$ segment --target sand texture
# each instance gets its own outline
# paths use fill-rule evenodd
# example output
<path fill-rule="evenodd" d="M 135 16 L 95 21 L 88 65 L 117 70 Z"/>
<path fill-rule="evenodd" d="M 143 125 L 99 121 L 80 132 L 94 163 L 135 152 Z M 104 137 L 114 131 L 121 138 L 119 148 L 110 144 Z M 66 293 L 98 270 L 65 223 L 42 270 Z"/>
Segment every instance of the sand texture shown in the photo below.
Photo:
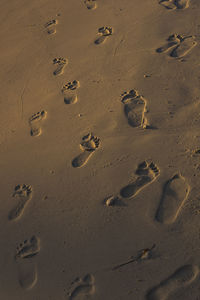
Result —
<path fill-rule="evenodd" d="M 0 30 L 1 89 L 0 102 L 0 163 L 1 185 L 0 210 L 0 299 L 13 300 L 199 300 L 200 266 L 200 107 L 200 0 L 33 0 L 0 0 L 1 25 Z"/>

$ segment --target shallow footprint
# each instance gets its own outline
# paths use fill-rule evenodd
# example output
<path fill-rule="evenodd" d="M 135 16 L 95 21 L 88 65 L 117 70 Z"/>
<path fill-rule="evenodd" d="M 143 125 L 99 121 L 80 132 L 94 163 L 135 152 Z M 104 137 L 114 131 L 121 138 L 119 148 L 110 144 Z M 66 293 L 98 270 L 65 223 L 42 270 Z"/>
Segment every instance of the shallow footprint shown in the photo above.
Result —
<path fill-rule="evenodd" d="M 183 38 L 179 35 L 175 34 L 172 35 L 171 34 L 167 40 L 167 43 L 157 49 L 156 48 L 156 52 L 161 53 L 165 53 L 170 50 L 171 50 L 178 45 L 179 45 L 182 39 Z"/>
<path fill-rule="evenodd" d="M 112 35 L 113 31 L 114 30 L 110 27 L 102 27 L 98 29 L 98 33 L 99 37 L 95 40 L 95 44 L 99 45 L 100 44 L 104 43 L 109 36 Z"/>
<path fill-rule="evenodd" d="M 23 214 L 25 207 L 32 197 L 32 187 L 29 185 L 24 184 L 20 184 L 15 187 L 15 192 L 14 190 L 13 196 L 18 202 L 16 206 L 11 210 L 8 216 L 8 219 L 11 220 L 15 220 L 19 218 Z"/>
<path fill-rule="evenodd" d="M 79 281 L 79 283 L 73 290 L 70 294 L 69 298 L 70 300 L 75 299 L 82 299 L 82 296 L 87 296 L 85 297 L 92 295 L 95 291 L 94 280 L 95 282 L 93 275 L 89 274 L 84 277 L 84 278 Z"/>
<path fill-rule="evenodd" d="M 174 222 L 178 216 L 179 213 L 189 195 L 190 188 L 186 181 L 184 177 L 179 174 L 174 175 L 169 181 L 167 181 L 164 187 L 163 192 L 158 209 L 156 215 L 156 220 L 162 223 L 166 224 L 170 224 Z"/>
<path fill-rule="evenodd" d="M 197 266 L 189 265 L 185 265 L 174 272 L 171 276 L 164 280 L 158 285 L 156 286 L 147 293 L 146 298 L 148 300 L 164 300 L 168 299 L 171 294 L 175 292 L 179 289 L 183 288 L 188 285 L 192 283 L 196 278 L 199 272 L 199 268 Z"/>
<path fill-rule="evenodd" d="M 76 103 L 78 99 L 77 95 L 74 91 L 80 87 L 80 85 L 79 81 L 75 80 L 73 82 L 69 82 L 65 85 L 63 86 L 62 91 L 62 92 L 64 96 L 64 100 L 65 104 L 74 104 Z"/>
<path fill-rule="evenodd" d="M 63 74 L 64 70 L 64 69 L 68 63 L 67 59 L 59 57 L 60 58 L 54 58 L 53 60 L 53 64 L 57 66 L 56 70 L 53 72 L 53 76 L 54 74 L 55 76 Z"/>
<path fill-rule="evenodd" d="M 56 19 L 55 19 L 48 21 L 44 26 L 46 29 L 47 27 L 47 33 L 50 34 L 55 34 L 56 32 L 56 26 L 58 22 Z"/>
<path fill-rule="evenodd" d="M 176 57 L 178 58 L 183 57 L 189 53 L 197 44 L 197 42 L 195 41 L 193 36 L 189 36 L 191 37 L 187 37 L 183 38 L 179 46 L 178 46 L 172 51 L 171 55 L 172 57 Z"/>
<path fill-rule="evenodd" d="M 87 9 L 92 10 L 96 9 L 97 7 L 97 1 L 95 0 L 84 0 L 84 3 L 87 8 Z"/>
<path fill-rule="evenodd" d="M 147 111 L 147 104 L 145 99 L 141 96 L 140 96 L 136 90 L 130 90 L 128 93 L 126 92 L 121 95 L 122 98 L 121 101 L 124 105 L 124 112 L 128 120 L 129 125 L 133 127 L 138 127 L 147 128 L 151 126 L 149 126 L 145 115 Z"/>
<path fill-rule="evenodd" d="M 41 135 L 42 129 L 41 131 L 40 122 L 46 118 L 47 114 L 48 113 L 44 110 L 41 111 L 36 113 L 32 115 L 30 119 L 29 118 L 29 123 L 31 130 L 30 132 L 31 136 L 37 136 Z"/>
<path fill-rule="evenodd" d="M 99 148 L 100 144 L 100 140 L 99 138 L 94 136 L 90 133 L 89 134 L 83 137 L 81 142 L 80 147 L 83 152 L 76 157 L 72 162 L 72 166 L 75 168 L 79 168 L 83 166 L 87 163 L 89 159 L 95 151 Z"/>
<path fill-rule="evenodd" d="M 34 287 L 37 282 L 37 268 L 34 261 L 33 262 L 32 257 L 38 254 L 40 250 L 40 243 L 39 239 L 35 236 L 34 235 L 31 239 L 27 240 L 26 240 L 17 247 L 17 252 L 15 256 L 16 262 L 18 266 L 18 278 L 20 286 L 24 289 L 30 289 Z"/>
<path fill-rule="evenodd" d="M 150 164 L 145 161 L 143 163 L 139 164 L 139 165 L 135 173 L 139 176 L 135 179 L 135 181 L 129 184 L 123 188 L 121 189 L 120 194 L 123 198 L 131 198 L 137 195 L 143 188 L 147 186 L 151 183 L 155 181 L 160 174 L 160 171 L 156 165 L 152 162 Z"/>

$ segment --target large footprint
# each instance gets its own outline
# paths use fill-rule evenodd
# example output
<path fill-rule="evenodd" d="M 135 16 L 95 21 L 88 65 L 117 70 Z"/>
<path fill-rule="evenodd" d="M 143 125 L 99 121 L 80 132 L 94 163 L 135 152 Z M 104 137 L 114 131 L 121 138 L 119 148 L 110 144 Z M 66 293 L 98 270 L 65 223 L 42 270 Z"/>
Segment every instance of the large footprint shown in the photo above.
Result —
<path fill-rule="evenodd" d="M 40 125 L 41 121 L 45 119 L 47 115 L 47 112 L 44 110 L 41 111 L 36 113 L 31 116 L 29 120 L 29 123 L 31 130 L 30 132 L 31 136 L 37 136 L 41 135 L 42 131 L 42 130 Z"/>
<path fill-rule="evenodd" d="M 170 9 L 184 9 L 189 7 L 189 4 L 190 0 L 161 0 L 159 3 L 165 7 L 165 8 Z"/>
<path fill-rule="evenodd" d="M 32 261 L 32 257 L 38 254 L 40 250 L 40 241 L 36 236 L 32 236 L 29 240 L 26 240 L 17 247 L 17 249 L 15 257 L 17 264 L 18 267 L 19 281 L 20 286 L 25 289 L 30 289 L 34 287 L 37 282 L 37 268 L 34 261 Z"/>
<path fill-rule="evenodd" d="M 166 224 L 170 224 L 174 222 L 178 216 L 188 196 L 190 189 L 190 188 L 186 181 L 184 177 L 179 174 L 174 175 L 169 181 L 167 181 L 164 187 L 163 192 L 158 209 L 156 215 L 156 220 L 162 223 Z"/>
<path fill-rule="evenodd" d="M 83 166 L 87 163 L 89 159 L 99 147 L 100 145 L 100 140 L 99 138 L 94 136 L 90 133 L 89 134 L 83 137 L 80 146 L 82 153 L 77 156 L 77 157 L 73 159 L 72 164 L 73 167 L 75 168 L 79 168 Z"/>
<path fill-rule="evenodd" d="M 164 300 L 169 299 L 170 295 L 178 290 L 187 286 L 193 282 L 196 278 L 199 272 L 199 268 L 197 266 L 189 265 L 185 265 L 180 268 L 174 272 L 171 276 L 164 280 L 158 285 L 156 286 L 147 293 L 146 298 L 148 300 Z"/>
<path fill-rule="evenodd" d="M 19 202 L 15 206 L 10 212 L 8 216 L 9 220 L 15 220 L 19 218 L 20 218 L 23 213 L 26 206 L 32 197 L 32 187 L 29 185 L 24 184 L 20 184 L 15 187 L 15 192 L 14 190 L 13 197 Z"/>
<path fill-rule="evenodd" d="M 145 114 L 147 111 L 147 104 L 145 99 L 141 96 L 140 96 L 136 90 L 131 90 L 128 92 L 126 92 L 121 95 L 121 101 L 124 105 L 124 112 L 127 118 L 129 125 L 133 127 L 139 127 L 146 128 L 148 127 L 148 123 Z"/>
<path fill-rule="evenodd" d="M 54 58 L 53 60 L 53 64 L 56 65 L 56 69 L 54 70 L 53 75 L 55 75 L 55 76 L 63 74 L 64 70 L 64 69 L 68 63 L 68 60 L 66 58 L 62 58 L 60 57 L 58 58 Z"/>
<path fill-rule="evenodd" d="M 100 44 L 104 43 L 107 39 L 108 37 L 112 35 L 113 31 L 114 30 L 110 27 L 102 27 L 98 29 L 98 33 L 99 37 L 95 40 L 95 44 L 99 45 Z"/>
<path fill-rule="evenodd" d="M 121 189 L 120 194 L 123 198 L 131 198 L 135 196 L 145 187 L 146 187 L 157 179 L 160 173 L 160 171 L 156 165 L 152 162 L 151 163 L 147 163 L 145 160 L 143 163 L 139 164 L 139 165 L 135 173 L 139 176 L 134 180 L 134 181 L 123 188 Z"/>
<path fill-rule="evenodd" d="M 95 290 L 94 281 L 95 281 L 93 275 L 89 274 L 82 279 L 80 279 L 78 285 L 74 288 L 70 294 L 69 299 L 69 300 L 76 299 L 82 299 L 82 296 L 86 296 L 86 297 L 91 295 L 94 294 Z"/>
<path fill-rule="evenodd" d="M 97 7 L 97 1 L 95 0 L 84 0 L 84 3 L 87 8 L 87 9 L 92 10 L 96 9 Z"/>
<path fill-rule="evenodd" d="M 79 81 L 75 80 L 71 82 L 69 82 L 63 86 L 62 91 L 62 92 L 64 96 L 64 103 L 67 104 L 75 104 L 78 100 L 77 93 L 74 91 L 80 87 L 80 85 Z"/>

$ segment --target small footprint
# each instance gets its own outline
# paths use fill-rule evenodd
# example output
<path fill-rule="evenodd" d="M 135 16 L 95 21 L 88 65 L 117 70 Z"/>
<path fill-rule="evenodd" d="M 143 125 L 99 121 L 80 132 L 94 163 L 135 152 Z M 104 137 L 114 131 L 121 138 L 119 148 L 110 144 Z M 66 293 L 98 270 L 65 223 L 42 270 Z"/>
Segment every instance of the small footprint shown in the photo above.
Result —
<path fill-rule="evenodd" d="M 53 64 L 56 65 L 56 69 L 54 70 L 53 75 L 55 75 L 55 76 L 63 74 L 64 70 L 64 69 L 68 63 L 68 60 L 64 58 L 58 57 L 60 58 L 54 58 L 53 60 Z"/>
<path fill-rule="evenodd" d="M 18 219 L 22 215 L 27 204 L 31 199 L 32 197 L 32 187 L 29 185 L 23 184 L 21 184 L 16 186 L 14 191 L 13 196 L 18 202 L 16 206 L 11 210 L 8 216 L 9 221 L 10 220 L 14 220 Z"/>
<path fill-rule="evenodd" d="M 183 57 L 189 53 L 197 44 L 193 36 L 188 36 L 184 37 L 180 35 L 174 34 L 173 34 L 167 39 L 167 43 L 160 47 L 161 48 L 156 49 L 156 52 L 161 53 L 165 53 L 169 52 L 170 57 L 179 58 Z"/>
<path fill-rule="evenodd" d="M 99 138 L 92 135 L 92 133 L 89 133 L 89 134 L 83 137 L 80 146 L 82 153 L 77 156 L 72 162 L 72 166 L 75 168 L 79 168 L 83 166 L 87 163 L 89 159 L 95 151 L 99 148 L 100 144 L 100 140 Z"/>
<path fill-rule="evenodd" d="M 33 262 L 32 257 L 38 254 L 40 250 L 40 243 L 39 239 L 35 236 L 32 236 L 30 240 L 26 240 L 17 247 L 17 249 L 15 257 L 18 268 L 19 279 L 19 283 L 22 288 L 26 289 L 30 289 L 34 287 L 37 282 L 37 268 L 34 261 Z"/>
<path fill-rule="evenodd" d="M 97 7 L 97 1 L 95 0 L 84 0 L 84 3 L 87 8 L 87 9 L 92 10 L 96 9 Z"/>
<path fill-rule="evenodd" d="M 80 87 L 80 85 L 79 81 L 75 80 L 73 82 L 69 82 L 65 85 L 63 86 L 62 91 L 62 92 L 64 96 L 64 100 L 65 104 L 75 104 L 77 102 L 78 98 L 76 92 L 73 92 Z"/>
<path fill-rule="evenodd" d="M 165 8 L 170 9 L 184 9 L 189 7 L 189 4 L 190 0 L 161 0 L 159 3 L 165 7 Z"/>
<path fill-rule="evenodd" d="M 98 33 L 99 37 L 95 40 L 95 44 L 99 45 L 100 44 L 104 43 L 108 37 L 112 35 L 113 31 L 114 30 L 110 27 L 102 27 L 98 29 Z"/>
<path fill-rule="evenodd" d="M 147 293 L 146 298 L 148 300 L 163 300 L 170 299 L 169 296 L 178 290 L 187 286 L 191 284 L 196 278 L 199 272 L 199 268 L 197 266 L 193 265 L 184 265 L 175 271 L 171 276 L 164 280 L 158 285 L 156 286 Z"/>
<path fill-rule="evenodd" d="M 95 280 L 93 275 L 89 274 L 88 274 L 82 279 L 80 279 L 78 284 L 72 291 L 69 296 L 69 300 L 76 299 L 82 299 L 82 296 L 86 296 L 86 297 L 91 295 L 94 294 L 95 290 L 95 286 L 94 284 Z"/>
<path fill-rule="evenodd" d="M 47 33 L 51 35 L 51 34 L 55 34 L 56 32 L 56 26 L 58 23 L 59 22 L 55 19 L 53 19 L 49 21 L 43 26 L 47 29 Z"/>
<path fill-rule="evenodd" d="M 159 206 L 155 217 L 157 221 L 166 224 L 170 224 L 174 222 L 178 216 L 189 194 L 190 188 L 184 177 L 179 174 L 174 175 L 171 179 L 167 181 L 164 187 Z"/>
<path fill-rule="evenodd" d="M 41 135 L 42 131 L 40 125 L 41 121 L 45 119 L 47 115 L 47 112 L 44 110 L 41 111 L 36 113 L 32 115 L 30 119 L 29 118 L 29 123 L 31 130 L 30 132 L 31 136 L 37 136 Z"/>
<path fill-rule="evenodd" d="M 160 174 L 160 170 L 158 168 L 153 162 L 149 163 L 148 163 L 145 161 L 140 164 L 139 165 L 135 173 L 139 176 L 134 180 L 134 181 L 123 188 L 121 189 L 120 194 L 123 198 L 131 198 L 137 195 L 143 188 L 148 186 L 151 183 L 155 181 Z"/>

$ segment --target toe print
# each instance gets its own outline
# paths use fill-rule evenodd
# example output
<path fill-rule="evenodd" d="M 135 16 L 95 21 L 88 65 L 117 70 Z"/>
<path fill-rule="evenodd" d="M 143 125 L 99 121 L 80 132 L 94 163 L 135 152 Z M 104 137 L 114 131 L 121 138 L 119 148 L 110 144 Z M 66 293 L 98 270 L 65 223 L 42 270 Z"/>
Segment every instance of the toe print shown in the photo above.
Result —
<path fill-rule="evenodd" d="M 85 165 L 87 165 L 86 164 L 94 152 L 99 148 L 100 144 L 100 140 L 99 138 L 94 136 L 90 133 L 88 135 L 83 137 L 80 146 L 82 153 L 77 156 L 72 162 L 72 166 L 75 168 L 79 168 Z"/>
<path fill-rule="evenodd" d="M 113 31 L 114 30 L 110 27 L 102 27 L 98 29 L 98 33 L 99 37 L 95 40 L 95 44 L 99 45 L 100 44 L 104 43 L 107 39 L 108 37 L 112 35 Z"/>
<path fill-rule="evenodd" d="M 80 86 L 80 85 L 79 81 L 75 80 L 71 82 L 69 82 L 65 85 L 63 86 L 62 91 L 64 98 L 64 103 L 67 104 L 74 104 L 78 101 L 78 97 L 76 91 Z"/>
<path fill-rule="evenodd" d="M 84 3 L 87 9 L 92 10 L 96 9 L 97 7 L 97 1 L 95 0 L 84 0 Z"/>
<path fill-rule="evenodd" d="M 41 111 L 36 113 L 32 115 L 30 119 L 29 118 L 29 123 L 31 130 L 30 132 L 31 136 L 37 136 L 41 135 L 42 131 L 41 127 L 40 125 L 42 120 L 44 120 L 47 116 L 47 112 L 44 110 Z"/>
<path fill-rule="evenodd" d="M 26 206 L 32 197 L 32 188 L 30 185 L 22 184 L 21 184 L 16 186 L 13 194 L 14 200 L 18 202 L 17 203 L 13 209 L 10 212 L 8 216 L 9 220 L 16 220 L 21 217 L 23 213 Z"/>
<path fill-rule="evenodd" d="M 129 125 L 133 127 L 139 127 L 146 128 L 150 126 L 147 123 L 146 115 L 147 107 L 146 99 L 145 99 L 141 96 L 140 96 L 136 90 L 131 90 L 128 92 L 126 92 L 121 95 L 121 101 L 124 105 L 124 112 L 127 118 Z"/>
<path fill-rule="evenodd" d="M 56 67 L 56 68 L 53 73 L 54 76 L 55 74 L 55 76 L 63 74 L 65 68 L 68 63 L 67 59 L 63 58 L 59 57 L 61 58 L 55 58 L 53 59 L 53 63 Z"/>
<path fill-rule="evenodd" d="M 40 242 L 39 238 L 38 238 L 34 235 L 28 240 L 26 240 L 18 246 L 16 250 L 16 254 L 15 258 L 17 259 L 22 258 L 27 258 L 37 255 L 40 250 Z"/>
<path fill-rule="evenodd" d="M 139 165 L 135 173 L 139 176 L 134 180 L 134 181 L 123 188 L 121 189 L 120 193 L 123 198 L 132 198 L 135 196 L 142 190 L 157 179 L 160 174 L 160 172 L 158 168 L 153 162 L 150 163 L 144 162 L 140 164 L 139 164 Z"/>

